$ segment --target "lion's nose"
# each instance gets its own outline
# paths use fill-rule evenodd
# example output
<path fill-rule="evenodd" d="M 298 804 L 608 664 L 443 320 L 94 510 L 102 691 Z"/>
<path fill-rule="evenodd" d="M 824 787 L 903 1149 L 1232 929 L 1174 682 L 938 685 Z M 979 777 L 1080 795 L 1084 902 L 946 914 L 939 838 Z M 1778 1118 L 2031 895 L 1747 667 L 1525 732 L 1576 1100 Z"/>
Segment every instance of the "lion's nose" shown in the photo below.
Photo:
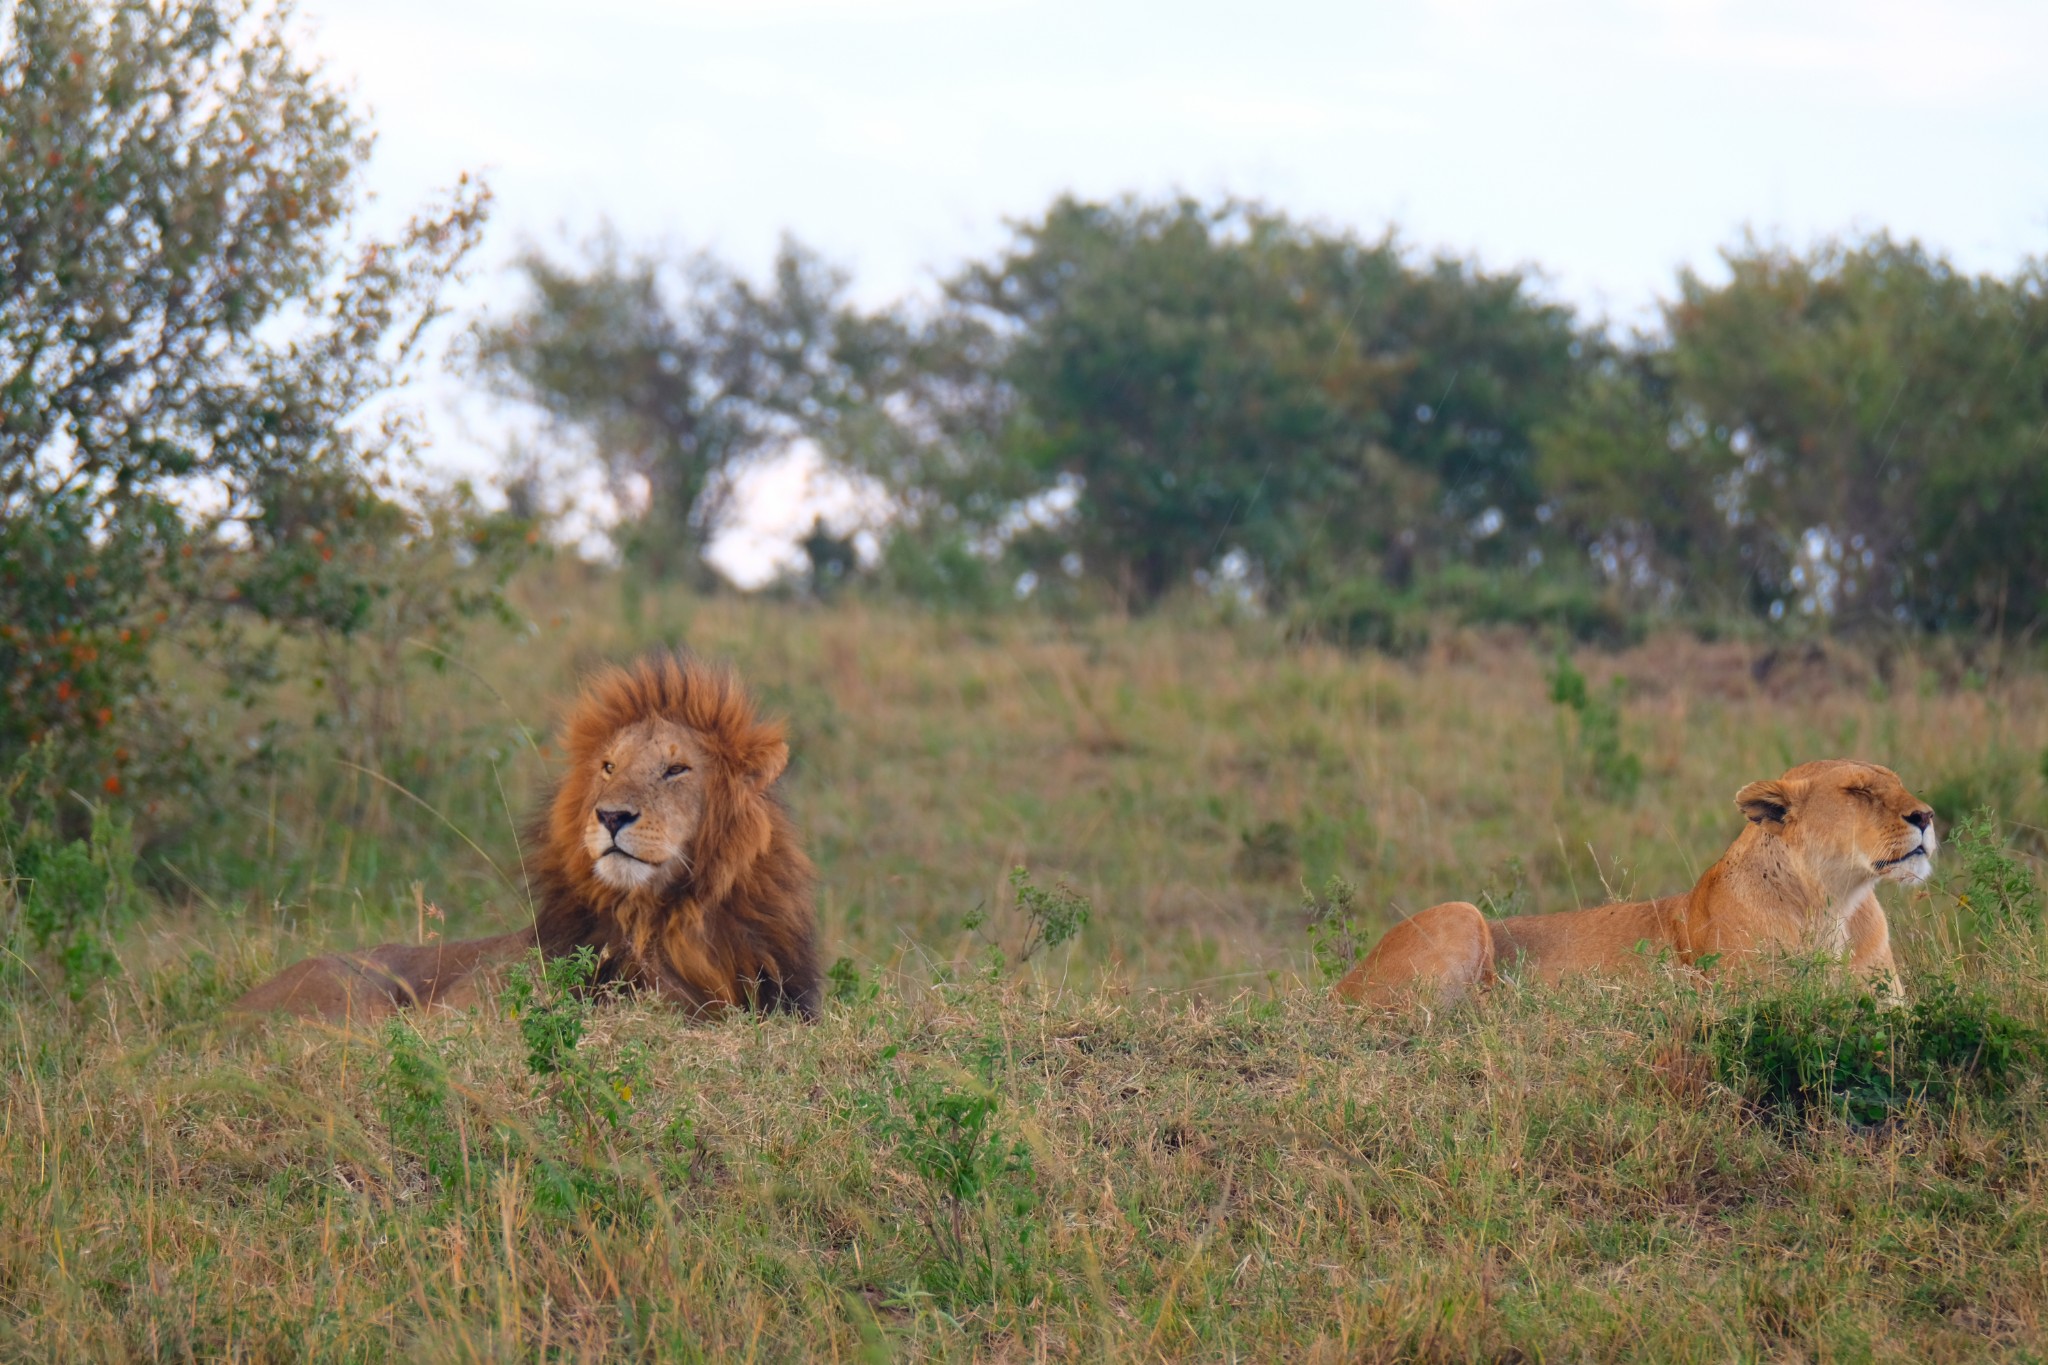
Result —
<path fill-rule="evenodd" d="M 1918 829 L 1924 831 L 1928 829 L 1931 823 L 1933 812 L 1929 809 L 1923 808 L 1907 813 L 1904 817 L 1906 822 Z"/>
<path fill-rule="evenodd" d="M 597 820 L 615 838 L 620 830 L 639 819 L 639 812 L 630 810 L 613 808 L 598 808 L 595 812 Z"/>

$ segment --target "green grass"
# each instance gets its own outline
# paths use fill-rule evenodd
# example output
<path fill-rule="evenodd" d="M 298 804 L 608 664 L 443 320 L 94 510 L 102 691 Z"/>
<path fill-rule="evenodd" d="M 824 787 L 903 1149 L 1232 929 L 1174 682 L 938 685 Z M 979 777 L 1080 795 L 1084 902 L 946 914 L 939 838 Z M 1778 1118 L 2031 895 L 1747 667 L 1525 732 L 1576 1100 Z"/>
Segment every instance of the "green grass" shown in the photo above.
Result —
<path fill-rule="evenodd" d="M 1554 650 L 1522 636 L 1439 630 L 1428 655 L 1402 661 L 1289 645 L 1275 623 L 959 618 L 654 594 L 624 605 L 616 582 L 560 570 L 522 585 L 536 633 L 475 642 L 462 667 L 420 679 L 385 775 L 412 797 L 338 762 L 311 691 L 285 696 L 279 762 L 194 812 L 164 806 L 138 866 L 152 908 L 117 939 L 121 967 L 76 1003 L 47 951 L 11 968 L 0 1012 L 0 1355 L 8 1358 L 479 1359 L 2039 1359 L 2048 1349 L 2048 1110 L 2037 1065 L 2019 1066 L 2003 1086 L 1908 1094 L 1875 1126 L 1817 1104 L 1794 1114 L 1715 1080 L 1703 1036 L 1738 1009 L 1677 978 L 1548 992 L 1513 987 L 1415 1021 L 1372 1020 L 1327 1003 L 1302 892 L 1341 874 L 1365 929 L 1452 895 L 1543 910 L 1684 886 L 1737 831 L 1732 792 L 1803 758 L 1849 753 L 1891 763 L 1918 790 L 1998 780 L 2023 853 L 2039 853 L 2048 678 L 2027 670 L 1959 691 L 1935 654 L 1772 700 L 1737 646 L 1669 640 L 1576 661 L 1600 696 L 1619 696 L 1619 746 L 1642 760 L 1634 798 L 1614 802 L 1586 777 L 1580 734 L 1550 699 Z M 547 722 L 582 662 L 673 639 L 734 660 L 794 728 L 788 799 L 820 863 L 826 961 L 845 955 L 824 1020 L 693 1023 L 633 1001 L 435 1017 L 390 1034 L 224 1024 L 218 1007 L 280 964 L 330 946 L 508 928 L 518 916 L 516 823 L 548 772 Z M 1968 940 L 1951 897 L 1885 892 L 1910 980 L 1951 962 L 2019 1029 L 2048 1028 L 2048 969 L 2038 926 Z M 1076 941 L 1031 956 L 1011 869 L 1091 903 Z"/>

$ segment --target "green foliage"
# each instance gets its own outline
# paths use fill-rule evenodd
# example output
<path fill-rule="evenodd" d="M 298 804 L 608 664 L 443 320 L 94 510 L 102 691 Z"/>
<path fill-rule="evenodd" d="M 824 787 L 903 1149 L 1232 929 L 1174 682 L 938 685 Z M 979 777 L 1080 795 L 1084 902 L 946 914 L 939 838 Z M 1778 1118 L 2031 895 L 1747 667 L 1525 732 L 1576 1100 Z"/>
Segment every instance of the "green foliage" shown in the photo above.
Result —
<path fill-rule="evenodd" d="M 878 997 L 880 987 L 877 981 L 864 980 L 858 966 L 850 956 L 841 955 L 832 962 L 826 974 L 829 998 L 836 1003 L 850 1006 L 868 1003 Z"/>
<path fill-rule="evenodd" d="M 1407 657 L 1421 653 L 1430 643 L 1432 622 L 1446 620 L 1475 625 L 1509 625 L 1559 634 L 1572 641 L 1616 648 L 1635 642 L 1643 635 L 1640 616 L 1622 609 L 1615 594 L 1551 570 L 1485 570 L 1455 563 L 1396 590 L 1376 573 L 1348 578 L 1301 596 L 1287 616 L 1290 636 Z"/>
<path fill-rule="evenodd" d="M 1584 783 L 1610 802 L 1633 798 L 1642 778 L 1641 758 L 1626 747 L 1621 731 L 1622 716 L 1620 702 L 1624 684 L 1617 677 L 1606 696 L 1596 695 L 1565 652 L 1560 650 L 1550 675 L 1550 700 L 1575 716 L 1577 725 L 1573 760 Z"/>
<path fill-rule="evenodd" d="M 1742 1001 L 1730 1013 L 1706 1026 L 1706 1043 L 1718 1076 L 1763 1106 L 1792 1118 L 1817 1109 L 1864 1125 L 1890 1121 L 1919 1106 L 1946 1106 L 1973 1092 L 1996 1093 L 2044 1059 L 2042 1034 L 2001 1011 L 1984 995 L 1937 976 L 1918 981 L 1916 1000 L 1906 1008 L 1886 1008 L 1869 991 L 1846 989 L 1834 979 L 1830 964 L 1819 964 L 1783 989 Z"/>
<path fill-rule="evenodd" d="M 1348 972 L 1365 951 L 1369 932 L 1359 922 L 1355 904 L 1358 889 L 1349 882 L 1333 873 L 1319 895 L 1303 885 L 1301 904 L 1308 921 L 1307 928 L 1313 958 L 1319 975 L 1326 984 L 1334 982 Z"/>
<path fill-rule="evenodd" d="M 580 1048 L 593 1006 L 593 992 L 599 966 L 595 950 L 586 946 L 569 955 L 516 963 L 509 969 L 501 1001 L 508 1014 L 517 1020 L 526 1047 L 528 1069 L 552 1096 L 556 1120 L 565 1134 L 593 1135 L 595 1124 L 607 1129 L 619 1129 L 631 1112 L 635 1085 L 643 1071 L 640 1053 L 629 1050 L 611 1065 L 598 1065 Z"/>
<path fill-rule="evenodd" d="M 13 957 L 17 939 L 25 930 L 27 947 L 61 967 L 69 998 L 81 1001 L 94 984 L 121 968 L 112 946 L 117 931 L 136 915 L 142 903 L 134 879 L 135 855 L 130 822 L 105 805 L 94 805 L 85 837 L 64 838 L 55 804 L 48 795 L 48 748 L 39 746 L 19 761 L 0 795 L 0 818 L 8 818 L 13 829 L 1 844 L 0 950 Z"/>
<path fill-rule="evenodd" d="M 936 1063 L 895 1067 L 899 1047 L 891 1044 L 881 1055 L 889 1077 L 885 1092 L 865 1092 L 858 1101 L 870 1130 L 922 1184 L 925 1221 L 940 1257 L 925 1268 L 926 1288 L 960 1302 L 988 1302 L 1000 1292 L 1005 1267 L 1018 1270 L 1025 1261 L 1034 1232 L 1031 1216 L 1036 1206 L 1030 1148 L 1007 1135 L 998 1121 L 1001 1102 L 994 1085 L 995 1055 L 984 1051 L 979 1075 L 955 1074 Z"/>
<path fill-rule="evenodd" d="M 1960 890 L 1956 893 L 1958 914 L 1967 936 L 1979 940 L 2006 930 L 2037 931 L 2043 920 L 2043 895 L 2033 871 L 2022 857 L 2010 850 L 1995 810 L 1984 806 L 1950 827 L 1947 839 L 1947 856 L 1961 867 Z"/>
<path fill-rule="evenodd" d="M 379 1107 L 393 1148 L 413 1158 L 445 1195 L 467 1188 L 470 1171 L 444 1059 L 408 1020 L 394 1017 L 384 1029 L 385 1066 L 378 1080 Z M 480 1163 L 487 1153 L 478 1152 Z"/>
<path fill-rule="evenodd" d="M 637 1218 L 645 1212 L 645 1193 L 617 1146 L 635 1110 L 635 1093 L 646 1072 L 644 1051 L 630 1046 L 608 1064 L 594 1059 L 582 1046 L 589 1022 L 597 961 L 588 948 L 573 955 L 513 964 L 500 1002 L 518 1022 L 532 1094 L 547 1107 L 531 1127 L 506 1114 L 485 1114 L 451 1078 L 449 1057 L 408 1019 L 393 1019 L 384 1032 L 385 1065 L 378 1082 L 379 1106 L 394 1149 L 417 1160 L 446 1204 L 481 1194 L 514 1163 L 522 1164 L 544 1209 L 559 1217 L 603 1216 Z"/>
<path fill-rule="evenodd" d="M 701 573 L 697 555 L 729 516 L 733 475 L 798 432 L 835 445 L 840 427 L 866 406 L 897 346 L 891 323 L 863 316 L 845 300 L 847 278 L 799 243 L 785 240 L 766 288 L 748 282 L 707 254 L 675 261 L 658 252 L 631 253 L 608 228 L 586 247 L 584 263 L 562 263 L 530 250 L 518 262 L 529 296 L 512 318 L 477 329 L 473 357 L 478 371 L 499 393 L 536 406 L 559 430 L 587 448 L 616 484 L 644 480 L 650 496 L 642 517 L 619 526 L 616 535 L 628 556 L 659 574 Z"/>
<path fill-rule="evenodd" d="M 2010 813 L 2018 800 L 2024 773 L 2018 766 L 2003 756 L 1996 756 L 1977 764 L 1948 771 L 1922 794 L 1944 827 L 1958 825 L 1970 819 L 1985 807 Z"/>
<path fill-rule="evenodd" d="M 1015 866 L 1009 876 L 1015 912 L 1024 925 L 1013 963 L 998 940 L 984 933 L 987 943 L 986 974 L 992 979 L 999 976 L 1010 964 L 1020 968 L 1041 952 L 1057 948 L 1075 938 L 1088 923 L 1091 913 L 1090 902 L 1062 881 L 1050 889 L 1037 886 L 1024 866 Z M 981 934 L 988 922 L 988 912 L 980 905 L 963 917 L 962 928 Z"/>
<path fill-rule="evenodd" d="M 0 441 L 0 763 L 45 738 L 58 745 L 57 779 L 119 792 L 126 764 L 180 764 L 192 738 L 157 708 L 151 637 L 167 624 L 236 687 L 264 673 L 240 627 L 250 613 L 291 630 L 353 635 L 378 591 L 350 546 L 428 537 L 398 492 L 415 437 L 402 412 L 366 422 L 361 415 L 408 378 L 443 287 L 481 232 L 485 196 L 468 184 L 385 241 L 360 239 L 348 229 L 370 136 L 345 99 L 293 50 L 288 8 L 230 0 L 30 0 L 0 16 Z"/>
<path fill-rule="evenodd" d="M 2048 608 L 2048 298 L 2037 263 L 2009 279 L 1968 276 L 1920 246 L 1878 234 L 1853 245 L 1825 241 L 1804 254 L 1749 241 L 1726 253 L 1725 284 L 1686 272 L 1664 314 L 1665 336 L 1599 373 L 1540 438 L 1541 472 L 1566 523 L 1611 580 L 1648 599 L 1670 597 L 1822 622 L 1906 622 L 1923 626 L 2028 629 Z"/>
<path fill-rule="evenodd" d="M 1568 394 L 1578 346 L 1567 311 L 1531 299 L 1519 274 L 1490 275 L 1450 259 L 1412 266 L 1396 242 L 1325 233 L 1239 201 L 1089 202 L 1062 197 L 996 261 L 971 267 L 952 284 L 956 339 L 985 328 L 977 354 L 1007 402 L 987 403 L 981 438 L 942 441 L 942 455 L 1009 492 L 1008 504 L 990 508 L 951 497 L 954 477 L 920 486 L 986 535 L 1011 536 L 1020 520 L 1035 523 L 1052 559 L 1074 554 L 1086 573 L 1131 605 L 1145 606 L 1192 582 L 1233 572 L 1253 590 L 1285 595 L 1330 579 L 1333 558 L 1346 573 L 1376 568 L 1399 582 L 1417 559 L 1447 550 L 1498 559 L 1526 540 L 1538 501 L 1529 474 L 1530 429 Z"/>
<path fill-rule="evenodd" d="M 1015 866 L 1011 871 L 1009 879 L 1017 910 L 1026 922 L 1026 933 L 1017 957 L 1020 966 L 1040 951 L 1056 949 L 1077 937 L 1090 920 L 1091 903 L 1062 881 L 1050 889 L 1036 886 L 1025 866 Z"/>
<path fill-rule="evenodd" d="M 975 551 L 964 535 L 951 528 L 898 527 L 885 541 L 877 577 L 884 590 L 911 601 L 944 609 L 978 612 L 993 611 L 1015 598 L 997 562 Z"/>
<path fill-rule="evenodd" d="M 1616 594 L 1558 570 L 1529 569 L 1485 571 L 1456 563 L 1418 582 L 1415 597 L 1433 611 L 1473 625 L 1516 625 L 1534 631 L 1551 631 L 1576 642 L 1617 649 L 1638 642 L 1644 634 L 1640 617 L 1622 608 Z"/>
<path fill-rule="evenodd" d="M 1299 601 L 1291 611 L 1287 625 L 1292 638 L 1316 640 L 1352 649 L 1368 649 L 1399 657 L 1415 655 L 1427 648 L 1431 637 L 1428 609 L 1411 593 L 1394 590 L 1375 573 L 1342 580 Z"/>

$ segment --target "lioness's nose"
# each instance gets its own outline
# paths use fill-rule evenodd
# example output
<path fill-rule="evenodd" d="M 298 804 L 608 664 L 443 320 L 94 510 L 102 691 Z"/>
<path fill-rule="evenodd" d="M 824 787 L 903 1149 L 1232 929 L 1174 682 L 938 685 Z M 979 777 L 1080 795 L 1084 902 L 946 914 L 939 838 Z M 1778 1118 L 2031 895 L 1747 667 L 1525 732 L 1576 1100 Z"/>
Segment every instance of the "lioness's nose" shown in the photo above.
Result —
<path fill-rule="evenodd" d="M 1930 827 L 1933 815 L 1931 809 L 1923 808 L 1907 813 L 1904 817 L 1905 821 L 1923 832 Z"/>
<path fill-rule="evenodd" d="M 630 810 L 613 808 L 599 808 L 594 812 L 598 821 L 611 835 L 616 836 L 619 831 L 639 818 L 639 812 Z"/>

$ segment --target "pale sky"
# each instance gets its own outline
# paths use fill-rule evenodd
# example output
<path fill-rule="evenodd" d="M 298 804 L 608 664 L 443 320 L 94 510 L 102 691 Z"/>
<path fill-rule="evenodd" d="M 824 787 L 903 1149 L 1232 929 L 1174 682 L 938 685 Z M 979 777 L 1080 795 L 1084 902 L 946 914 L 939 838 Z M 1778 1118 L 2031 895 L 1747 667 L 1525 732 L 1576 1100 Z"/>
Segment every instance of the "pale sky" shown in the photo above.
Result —
<path fill-rule="evenodd" d="M 1924 240 L 1969 269 L 2008 271 L 2048 246 L 2048 0 L 1418 0 L 1408 4 L 1006 3 L 994 0 L 309 0 L 316 45 L 370 109 L 381 140 L 370 178 L 385 211 L 400 211 L 465 170 L 482 172 L 497 194 L 497 211 L 468 301 L 483 307 L 512 297 L 500 265 L 525 241 L 556 247 L 609 217 L 629 238 L 708 247 L 751 271 L 763 268 L 786 229 L 853 271 L 859 296 L 875 303 L 930 289 L 932 280 L 1005 240 L 1004 221 L 1036 214 L 1058 193 L 1237 193 L 1325 224 L 1375 235 L 1391 222 L 1412 246 L 1543 268 L 1548 292 L 1620 323 L 1646 323 L 1684 264 L 1707 270 L 1745 227 L 1801 245 L 1821 234 L 1879 228 Z M 473 403 L 460 416 L 436 400 L 437 460 L 476 468 L 497 417 Z"/>

